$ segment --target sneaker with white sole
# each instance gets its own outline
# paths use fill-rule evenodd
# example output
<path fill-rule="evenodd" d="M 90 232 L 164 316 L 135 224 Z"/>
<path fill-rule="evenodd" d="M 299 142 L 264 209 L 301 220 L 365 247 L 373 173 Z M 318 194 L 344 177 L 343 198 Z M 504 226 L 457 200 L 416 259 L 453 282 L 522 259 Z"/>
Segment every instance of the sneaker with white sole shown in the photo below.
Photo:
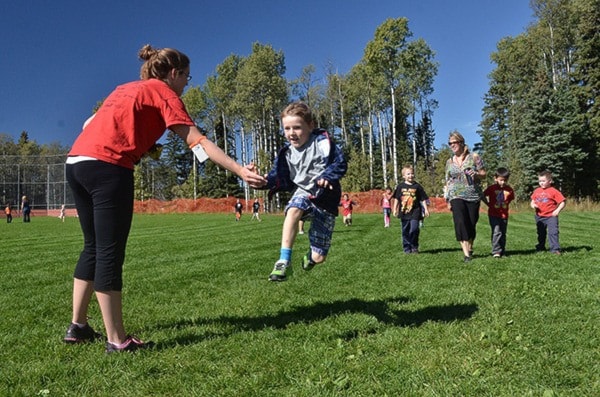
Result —
<path fill-rule="evenodd" d="M 290 262 L 283 260 L 278 260 L 275 264 L 273 270 L 269 276 L 269 281 L 286 281 L 288 276 L 292 275 L 292 267 Z"/>

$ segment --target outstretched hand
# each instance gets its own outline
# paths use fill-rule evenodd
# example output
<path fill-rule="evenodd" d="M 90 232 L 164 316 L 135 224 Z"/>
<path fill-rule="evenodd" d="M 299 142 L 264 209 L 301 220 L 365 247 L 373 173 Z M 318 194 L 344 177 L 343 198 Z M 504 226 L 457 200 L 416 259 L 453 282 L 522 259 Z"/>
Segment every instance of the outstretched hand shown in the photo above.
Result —
<path fill-rule="evenodd" d="M 267 184 L 266 178 L 258 174 L 255 164 L 252 161 L 251 163 L 243 167 L 241 173 L 240 177 L 249 184 L 252 188 L 261 188 Z"/>

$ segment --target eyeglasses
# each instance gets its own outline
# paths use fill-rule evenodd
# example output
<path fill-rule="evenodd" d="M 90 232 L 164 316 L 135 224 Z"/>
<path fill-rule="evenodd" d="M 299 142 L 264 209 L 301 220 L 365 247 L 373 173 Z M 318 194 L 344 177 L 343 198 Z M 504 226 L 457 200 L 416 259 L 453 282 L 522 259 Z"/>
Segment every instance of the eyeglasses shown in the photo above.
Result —
<path fill-rule="evenodd" d="M 461 142 L 459 141 L 452 141 L 448 142 L 448 145 L 451 145 L 449 146 L 457 144 L 461 144 Z"/>
<path fill-rule="evenodd" d="M 185 72 L 181 71 L 181 75 L 182 74 L 186 76 L 186 80 L 189 82 L 192 78 L 192 77 L 189 73 L 188 71 L 187 75 Z"/>

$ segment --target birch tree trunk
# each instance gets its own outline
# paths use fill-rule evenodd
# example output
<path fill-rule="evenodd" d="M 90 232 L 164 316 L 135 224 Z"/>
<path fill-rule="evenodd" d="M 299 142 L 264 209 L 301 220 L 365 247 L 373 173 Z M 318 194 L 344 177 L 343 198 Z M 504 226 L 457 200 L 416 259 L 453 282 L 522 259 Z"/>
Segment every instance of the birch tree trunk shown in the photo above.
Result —
<path fill-rule="evenodd" d="M 392 110 L 392 153 L 393 163 L 394 181 L 398 181 L 398 173 L 397 150 L 396 124 L 395 100 L 395 89 L 392 83 L 390 90 L 391 90 Z M 387 182 L 384 186 L 387 187 Z"/>
<path fill-rule="evenodd" d="M 381 113 L 378 111 L 377 116 L 378 127 L 380 139 L 381 153 L 381 162 L 383 177 L 383 184 L 384 188 L 387 187 L 387 178 L 386 155 L 387 146 L 386 142 L 384 129 L 382 126 L 381 117 Z"/>

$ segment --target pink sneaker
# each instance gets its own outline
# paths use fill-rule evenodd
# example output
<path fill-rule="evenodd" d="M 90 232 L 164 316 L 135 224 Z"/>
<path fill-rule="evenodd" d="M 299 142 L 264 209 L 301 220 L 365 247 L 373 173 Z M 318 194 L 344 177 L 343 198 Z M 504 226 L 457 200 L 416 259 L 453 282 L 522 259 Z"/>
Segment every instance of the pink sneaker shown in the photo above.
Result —
<path fill-rule="evenodd" d="M 123 343 L 119 345 L 108 342 L 106 344 L 106 354 L 117 352 L 132 352 L 137 350 L 150 348 L 154 346 L 154 342 L 144 342 L 136 337 L 134 336 L 128 335 L 126 339 Z"/>

